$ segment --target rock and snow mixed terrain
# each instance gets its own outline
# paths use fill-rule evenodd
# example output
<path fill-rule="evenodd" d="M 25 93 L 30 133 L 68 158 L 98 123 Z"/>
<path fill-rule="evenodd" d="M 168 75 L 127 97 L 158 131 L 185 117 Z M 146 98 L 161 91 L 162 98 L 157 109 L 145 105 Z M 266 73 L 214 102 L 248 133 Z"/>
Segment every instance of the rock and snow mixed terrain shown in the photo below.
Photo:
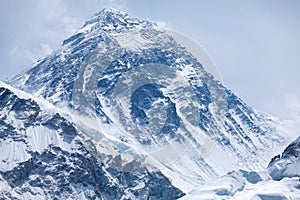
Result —
<path fill-rule="evenodd" d="M 300 136 L 288 146 L 281 155 L 274 157 L 266 169 L 258 172 L 242 170 L 231 172 L 215 181 L 201 186 L 197 189 L 193 190 L 180 199 L 242 199 L 261 200 L 276 199 L 280 200 L 295 199 L 300 199 L 300 179 L 299 175 L 300 165 Z"/>
<path fill-rule="evenodd" d="M 9 86 L 0 82 L 0 198 L 19 199 L 63 198 L 88 199 L 182 199 L 271 199 L 294 199 L 300 195 L 299 184 L 299 140 L 289 144 L 295 139 L 284 129 L 280 120 L 252 109 L 205 70 L 205 66 L 188 51 L 183 44 L 148 20 L 133 18 L 122 12 L 109 9 L 105 9 L 95 15 L 78 31 L 72 36 L 64 41 L 61 48 L 33 65 L 30 69 L 8 81 Z M 270 164 L 271 159 L 282 152 L 290 144 L 283 154 L 274 158 Z"/>
<path fill-rule="evenodd" d="M 1 160 L 0 165 L 0 199 L 66 199 L 70 198 L 83 199 L 93 199 L 97 198 L 106 199 L 144 199 L 151 197 L 150 199 L 173 199 L 184 195 L 180 190 L 171 185 L 170 181 L 160 172 L 138 173 L 140 172 L 121 172 L 107 166 L 91 154 L 84 146 L 82 138 L 74 125 L 63 117 L 64 113 L 47 102 L 42 101 L 0 82 L 0 106 L 1 110 L 0 143 Z"/>

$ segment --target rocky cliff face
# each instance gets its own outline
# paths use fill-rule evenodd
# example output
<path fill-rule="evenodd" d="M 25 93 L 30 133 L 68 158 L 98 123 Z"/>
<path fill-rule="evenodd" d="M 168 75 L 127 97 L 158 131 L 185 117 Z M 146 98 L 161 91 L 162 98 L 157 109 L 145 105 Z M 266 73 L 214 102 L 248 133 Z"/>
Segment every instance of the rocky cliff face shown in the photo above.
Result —
<path fill-rule="evenodd" d="M 277 181 L 282 179 L 286 177 L 291 177 L 289 178 L 295 177 L 299 177 L 300 171 L 300 137 L 299 137 L 289 145 L 287 147 L 282 154 L 277 156 L 272 159 L 268 166 L 269 172 L 272 178 Z"/>
<path fill-rule="evenodd" d="M 33 100 L 31 96 L 10 87 L 4 84 L 0 83 L 0 120 L 0 150 L 1 154 L 0 169 L 0 199 L 65 199 L 69 198 L 78 199 L 149 199 L 174 199 L 184 195 L 181 191 L 173 186 L 168 179 L 161 172 L 143 173 L 123 172 L 109 167 L 96 158 L 86 149 L 79 131 L 75 128 L 74 124 L 65 119 L 60 111 L 46 102 Z"/>

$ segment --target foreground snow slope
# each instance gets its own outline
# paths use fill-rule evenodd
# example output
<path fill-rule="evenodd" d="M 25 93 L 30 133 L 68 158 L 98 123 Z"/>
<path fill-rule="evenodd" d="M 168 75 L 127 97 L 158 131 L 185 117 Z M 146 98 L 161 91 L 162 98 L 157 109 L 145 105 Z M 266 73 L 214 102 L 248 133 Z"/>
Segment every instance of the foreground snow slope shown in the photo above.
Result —
<path fill-rule="evenodd" d="M 268 167 L 268 168 L 259 172 L 250 171 L 252 172 L 243 171 L 231 172 L 216 181 L 203 185 L 180 199 L 184 200 L 187 199 L 189 200 L 194 199 L 229 199 L 258 200 L 278 199 L 283 200 L 300 200 L 300 136 L 286 148 L 282 154 L 273 158 Z"/>

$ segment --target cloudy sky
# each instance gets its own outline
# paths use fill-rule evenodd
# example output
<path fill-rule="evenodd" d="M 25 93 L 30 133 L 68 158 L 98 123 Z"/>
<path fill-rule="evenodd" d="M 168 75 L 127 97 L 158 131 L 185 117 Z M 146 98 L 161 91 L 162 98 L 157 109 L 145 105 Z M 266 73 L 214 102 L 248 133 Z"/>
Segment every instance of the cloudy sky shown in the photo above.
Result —
<path fill-rule="evenodd" d="M 248 104 L 260 110 L 282 118 L 290 118 L 299 115 L 300 109 L 300 1 L 294 0 L 254 0 L 249 1 L 227 0 L 191 0 L 187 1 L 177 0 L 127 0 L 120 1 L 106 0 L 16 0 L 0 1 L 0 52 L 1 56 L 0 63 L 0 80 L 4 80 L 29 67 L 36 60 L 59 48 L 63 40 L 79 29 L 88 18 L 105 7 L 120 9 L 127 12 L 131 15 L 150 19 L 163 26 L 174 29 L 189 36 L 204 47 L 215 63 L 223 79 L 225 85 L 236 93 Z"/>

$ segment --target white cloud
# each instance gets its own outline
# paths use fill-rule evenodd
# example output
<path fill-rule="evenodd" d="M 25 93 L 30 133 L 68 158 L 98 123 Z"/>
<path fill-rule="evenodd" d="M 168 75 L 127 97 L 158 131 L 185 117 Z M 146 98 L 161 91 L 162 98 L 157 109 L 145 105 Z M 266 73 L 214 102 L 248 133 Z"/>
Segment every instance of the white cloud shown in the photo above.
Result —
<path fill-rule="evenodd" d="M 41 43 L 41 46 L 40 44 L 41 48 L 42 52 L 41 50 L 41 56 L 44 56 L 52 53 L 53 51 L 49 45 L 44 43 Z"/>
<path fill-rule="evenodd" d="M 292 119 L 297 121 L 300 122 L 300 95 L 294 94 L 290 94 L 286 96 L 286 109 L 288 110 L 289 114 Z"/>
<path fill-rule="evenodd" d="M 37 61 L 37 60 L 46 56 L 53 52 L 49 44 L 43 43 L 41 43 L 38 47 L 27 49 L 29 48 L 23 48 L 19 46 L 14 46 L 9 52 L 9 54 L 10 56 L 16 58 L 14 59 L 28 60 L 32 63 Z"/>
<path fill-rule="evenodd" d="M 172 29 L 172 27 L 171 23 L 169 23 L 165 21 L 161 20 L 158 20 L 154 22 L 158 25 L 159 28 L 166 29 Z"/>

